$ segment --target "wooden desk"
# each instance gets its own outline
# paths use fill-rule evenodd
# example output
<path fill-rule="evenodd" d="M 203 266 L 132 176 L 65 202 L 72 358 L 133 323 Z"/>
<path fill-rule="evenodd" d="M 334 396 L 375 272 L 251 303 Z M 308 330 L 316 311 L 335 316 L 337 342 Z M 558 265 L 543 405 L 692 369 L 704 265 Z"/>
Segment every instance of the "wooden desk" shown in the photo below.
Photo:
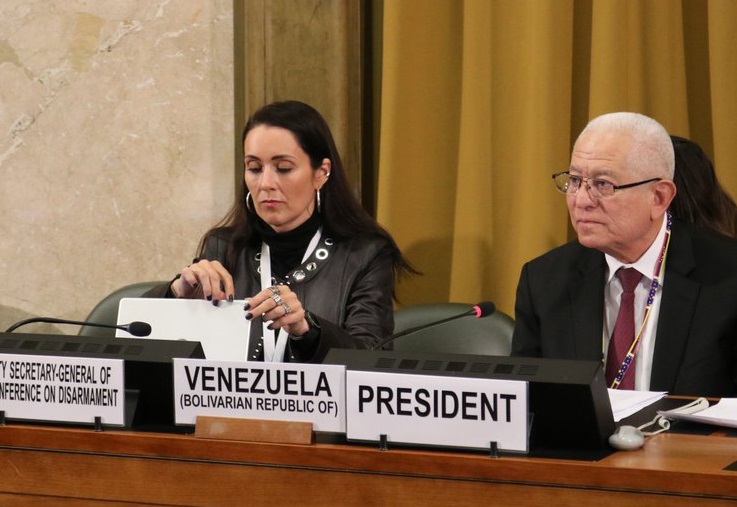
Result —
<path fill-rule="evenodd" d="M 0 428 L 0 505 L 66 506 L 157 505 L 225 506 L 244 505 L 358 505 L 438 505 L 553 506 L 692 505 L 734 506 L 737 499 L 737 473 L 723 469 L 737 459 L 737 438 L 664 433 L 651 438 L 642 450 L 616 453 L 596 462 L 526 457 L 491 458 L 482 454 L 406 449 L 380 450 L 373 446 L 330 444 L 299 445 L 251 443 L 200 439 L 185 435 L 36 426 L 11 424 Z"/>

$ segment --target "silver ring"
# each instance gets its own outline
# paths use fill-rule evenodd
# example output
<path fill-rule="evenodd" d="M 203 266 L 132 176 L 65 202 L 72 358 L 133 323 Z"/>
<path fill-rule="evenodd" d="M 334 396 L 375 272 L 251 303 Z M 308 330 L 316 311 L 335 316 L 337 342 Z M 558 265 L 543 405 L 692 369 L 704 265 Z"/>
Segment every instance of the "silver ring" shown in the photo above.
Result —
<path fill-rule="evenodd" d="M 283 302 L 282 299 L 278 293 L 273 293 L 271 297 L 271 298 L 276 304 L 276 306 L 279 306 L 284 303 Z"/>
<path fill-rule="evenodd" d="M 284 315 L 286 315 L 290 313 L 291 311 L 291 309 L 289 305 L 285 303 L 282 303 L 278 306 L 280 306 L 284 309 L 285 313 Z"/>
<path fill-rule="evenodd" d="M 278 295 L 280 294 L 280 290 L 279 286 L 271 286 L 267 288 L 272 292 L 272 295 Z"/>

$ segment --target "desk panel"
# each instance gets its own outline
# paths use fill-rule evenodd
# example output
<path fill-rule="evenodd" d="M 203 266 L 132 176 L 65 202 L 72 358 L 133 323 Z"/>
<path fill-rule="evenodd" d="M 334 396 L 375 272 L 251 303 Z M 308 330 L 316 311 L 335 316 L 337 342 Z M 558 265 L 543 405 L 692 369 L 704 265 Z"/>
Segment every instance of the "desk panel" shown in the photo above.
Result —
<path fill-rule="evenodd" d="M 87 429 L 22 425 L 0 426 L 0 504 L 54 506 L 153 505 L 232 506 L 247 500 L 250 505 L 477 505 L 484 500 L 493 500 L 495 505 L 536 506 L 540 505 L 597 506 L 646 505 L 690 506 L 694 505 L 725 506 L 737 502 L 737 473 L 722 470 L 737 459 L 737 439 L 723 436 L 660 434 L 650 439 L 642 450 L 615 453 L 599 461 L 581 461 L 520 456 L 492 458 L 484 454 L 410 449 L 390 449 L 386 452 L 367 445 L 338 444 L 288 445 L 199 439 L 193 436 L 110 430 L 99 432 Z"/>

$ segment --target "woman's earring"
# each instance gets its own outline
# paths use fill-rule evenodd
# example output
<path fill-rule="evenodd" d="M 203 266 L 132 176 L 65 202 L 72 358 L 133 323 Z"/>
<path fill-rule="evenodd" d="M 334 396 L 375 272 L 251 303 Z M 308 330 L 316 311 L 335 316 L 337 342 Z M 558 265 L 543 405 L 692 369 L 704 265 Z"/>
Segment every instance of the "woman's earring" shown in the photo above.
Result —
<path fill-rule="evenodd" d="M 322 212 L 321 211 L 321 204 L 320 189 L 316 189 L 316 193 L 317 209 L 318 213 Z"/>
<path fill-rule="evenodd" d="M 245 201 L 247 209 L 247 210 L 253 213 L 253 211 L 249 202 L 249 200 L 251 197 L 251 193 L 249 192 L 248 191 Z"/>

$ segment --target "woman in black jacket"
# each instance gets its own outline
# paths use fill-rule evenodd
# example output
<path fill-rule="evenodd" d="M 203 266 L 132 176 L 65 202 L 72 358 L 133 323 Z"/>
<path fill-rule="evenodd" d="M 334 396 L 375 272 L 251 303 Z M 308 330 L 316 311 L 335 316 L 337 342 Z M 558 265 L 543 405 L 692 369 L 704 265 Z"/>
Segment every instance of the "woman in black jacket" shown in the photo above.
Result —
<path fill-rule="evenodd" d="M 336 146 L 327 123 L 314 108 L 299 101 L 270 103 L 254 113 L 245 126 L 243 137 L 245 172 L 235 203 L 222 221 L 206 233 L 200 243 L 198 257 L 169 284 L 155 289 L 146 295 L 152 297 L 205 298 L 217 305 L 226 300 L 245 299 L 245 318 L 251 320 L 248 360 L 320 362 L 331 347 L 371 348 L 393 333 L 393 307 L 394 283 L 400 275 L 415 272 L 405 259 L 389 233 L 364 211 L 348 184 Z"/>

